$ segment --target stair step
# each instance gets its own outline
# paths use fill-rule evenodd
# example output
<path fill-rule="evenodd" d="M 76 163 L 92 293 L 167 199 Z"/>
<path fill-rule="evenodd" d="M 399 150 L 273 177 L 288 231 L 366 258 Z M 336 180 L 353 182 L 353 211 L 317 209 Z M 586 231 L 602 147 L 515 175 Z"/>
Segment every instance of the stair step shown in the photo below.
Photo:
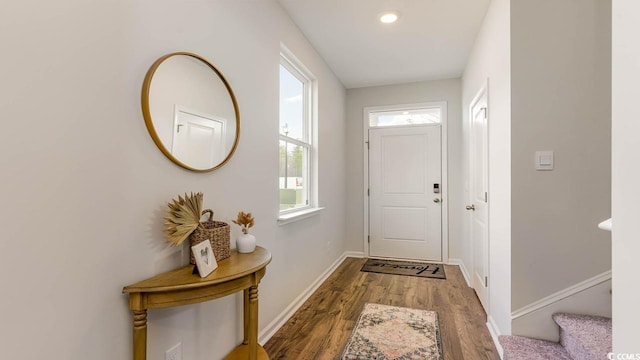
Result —
<path fill-rule="evenodd" d="M 499 341 L 504 350 L 503 356 L 503 360 L 572 360 L 572 359 L 565 349 L 558 343 L 534 339 L 518 336 L 508 336 L 504 335 L 499 337 Z"/>
<path fill-rule="evenodd" d="M 552 316 L 554 320 L 560 327 L 560 343 L 566 350 L 574 360 L 595 360 L 606 359 L 608 353 L 612 351 L 612 325 L 610 318 L 596 316 L 561 313 L 557 313 Z"/>

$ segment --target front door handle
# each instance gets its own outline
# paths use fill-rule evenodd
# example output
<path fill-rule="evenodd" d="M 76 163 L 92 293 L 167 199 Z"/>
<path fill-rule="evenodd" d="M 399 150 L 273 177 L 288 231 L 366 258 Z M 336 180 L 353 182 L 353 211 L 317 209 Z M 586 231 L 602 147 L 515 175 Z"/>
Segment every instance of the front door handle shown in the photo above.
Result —
<path fill-rule="evenodd" d="M 465 207 L 467 211 L 468 210 L 475 211 L 475 206 L 473 203 L 472 205 L 468 205 Z"/>
<path fill-rule="evenodd" d="M 438 203 L 440 202 L 440 199 L 439 198 L 435 198 L 434 197 L 433 202 Z"/>

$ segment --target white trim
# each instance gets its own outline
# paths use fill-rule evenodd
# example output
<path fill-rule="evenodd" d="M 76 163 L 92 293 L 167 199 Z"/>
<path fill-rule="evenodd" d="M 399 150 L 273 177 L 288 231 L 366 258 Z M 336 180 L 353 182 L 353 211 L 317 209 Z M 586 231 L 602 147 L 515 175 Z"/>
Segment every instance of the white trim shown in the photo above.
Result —
<path fill-rule="evenodd" d="M 612 278 L 612 271 L 607 271 L 569 287 L 548 296 L 514 311 L 511 314 L 511 320 L 514 320 L 545 307 L 564 299 L 600 284 L 609 280 Z"/>
<path fill-rule="evenodd" d="M 448 265 L 457 266 L 459 267 L 462 274 L 467 284 L 467 286 L 472 287 L 472 285 L 470 279 L 471 279 L 464 263 L 461 259 L 455 258 L 449 258 Z"/>
<path fill-rule="evenodd" d="M 283 225 L 310 217 L 318 214 L 326 208 L 322 207 L 317 207 L 315 208 L 306 208 L 302 210 L 293 212 L 289 212 L 285 214 L 282 214 L 279 216 L 277 221 L 279 226 Z"/>
<path fill-rule="evenodd" d="M 492 316 L 487 316 L 487 321 L 486 325 L 488 329 L 492 339 L 501 359 L 504 359 L 504 350 L 499 341 L 499 336 L 502 335 L 499 330 L 499 329 Z"/>
<path fill-rule="evenodd" d="M 311 81 L 315 81 L 316 79 L 312 72 L 307 68 L 304 64 L 284 43 L 280 43 L 280 57 L 287 61 L 289 65 L 293 67 L 297 72 L 301 73 L 305 76 Z"/>
<path fill-rule="evenodd" d="M 437 107 L 441 108 L 441 122 L 438 124 L 420 124 L 420 126 L 432 126 L 437 125 L 441 126 L 441 202 L 442 206 L 441 229 L 441 263 L 448 263 L 449 259 L 448 208 L 448 136 L 448 101 L 433 101 L 431 102 L 364 107 L 363 112 L 363 149 L 364 157 L 363 171 L 364 184 L 363 188 L 364 204 L 363 208 L 364 220 L 364 226 L 363 247 L 365 256 L 369 256 L 369 198 L 367 193 L 369 186 L 369 128 L 370 130 L 368 113 L 375 111 L 386 110 Z"/>
<path fill-rule="evenodd" d="M 366 257 L 364 252 L 356 251 L 345 251 L 343 255 L 346 259 L 348 257 L 359 258 L 364 258 Z"/>
<path fill-rule="evenodd" d="M 401 110 L 414 110 L 434 108 L 442 108 L 442 103 L 446 103 L 446 101 L 430 101 L 432 102 L 417 103 L 403 104 L 399 104 L 376 106 L 370 106 L 365 108 L 370 112 L 381 112 Z M 441 114 L 441 119 L 440 123 L 431 123 L 434 124 L 441 124 L 445 114 Z M 426 125 L 430 123 L 424 124 L 415 124 L 418 125 Z M 381 126 L 384 127 L 396 127 L 394 126 Z M 367 118 L 367 124 L 370 119 Z M 405 126 L 404 124 L 399 126 Z"/>
<path fill-rule="evenodd" d="M 303 125 L 303 135 L 306 141 L 296 140 L 280 134 L 280 129 L 278 129 L 279 141 L 287 141 L 307 148 L 307 165 L 305 181 L 308 205 L 303 207 L 303 209 L 319 209 L 319 190 L 318 181 L 319 177 L 318 154 L 318 108 L 317 104 L 318 100 L 318 90 L 317 79 L 313 73 L 282 43 L 280 45 L 280 60 L 279 64 L 282 66 L 294 76 L 303 83 L 303 112 L 307 118 Z M 290 212 L 297 214 L 298 211 L 280 210 L 281 217 Z"/>
<path fill-rule="evenodd" d="M 259 332 L 258 340 L 259 344 L 263 345 L 287 322 L 304 303 L 342 263 L 347 257 L 364 257 L 362 252 L 358 252 L 346 251 L 308 287 L 297 297 L 277 316 L 265 327 Z"/>

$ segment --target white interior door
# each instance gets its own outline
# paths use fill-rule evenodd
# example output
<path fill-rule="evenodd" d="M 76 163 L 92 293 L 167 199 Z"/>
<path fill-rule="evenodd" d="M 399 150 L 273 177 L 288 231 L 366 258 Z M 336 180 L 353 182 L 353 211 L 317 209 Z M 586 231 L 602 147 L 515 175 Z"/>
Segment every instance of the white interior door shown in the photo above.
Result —
<path fill-rule="evenodd" d="M 486 311 L 488 306 L 489 257 L 488 230 L 488 138 L 487 134 L 488 118 L 487 96 L 485 87 L 480 93 L 470 107 L 471 114 L 469 154 L 470 164 L 470 195 L 469 204 L 465 207 L 470 213 L 470 233 L 473 250 L 473 260 L 472 285 L 477 294 L 480 301 Z"/>
<path fill-rule="evenodd" d="M 441 128 L 440 124 L 425 126 L 374 128 L 369 130 L 369 192 L 370 233 L 369 256 L 434 261 L 442 261 L 441 217 Z M 433 192 L 437 183 L 438 193 Z"/>
<path fill-rule="evenodd" d="M 172 146 L 172 153 L 176 158 L 182 162 L 190 165 L 191 167 L 203 169 L 210 168 L 220 163 L 226 154 L 224 150 L 225 142 L 225 120 L 197 113 L 176 107 L 175 115 L 173 145 Z"/>

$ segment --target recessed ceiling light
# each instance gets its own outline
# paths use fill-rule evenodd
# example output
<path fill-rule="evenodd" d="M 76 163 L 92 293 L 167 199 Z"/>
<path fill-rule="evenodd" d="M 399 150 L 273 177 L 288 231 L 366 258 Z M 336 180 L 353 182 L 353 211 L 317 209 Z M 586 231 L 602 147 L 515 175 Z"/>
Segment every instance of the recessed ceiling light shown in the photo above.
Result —
<path fill-rule="evenodd" d="M 399 13 L 396 11 L 385 11 L 379 15 L 379 18 L 380 22 L 388 24 L 389 23 L 393 23 L 397 21 L 399 17 Z"/>

